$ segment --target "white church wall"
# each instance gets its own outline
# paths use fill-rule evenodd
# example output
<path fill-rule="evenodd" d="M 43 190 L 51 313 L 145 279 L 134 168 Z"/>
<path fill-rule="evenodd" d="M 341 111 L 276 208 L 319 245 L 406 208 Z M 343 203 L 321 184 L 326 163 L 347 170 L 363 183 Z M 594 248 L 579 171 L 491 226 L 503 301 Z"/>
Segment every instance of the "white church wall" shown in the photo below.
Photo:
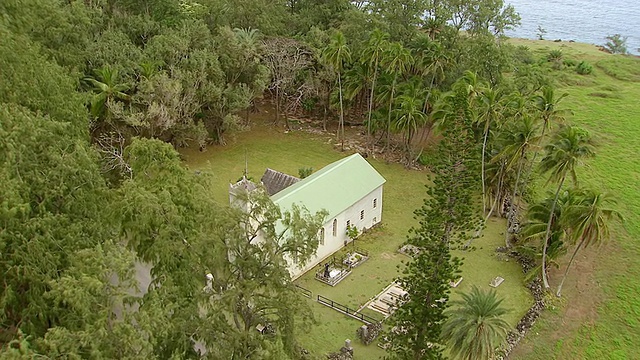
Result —
<path fill-rule="evenodd" d="M 383 186 L 380 186 L 344 211 L 336 216 L 327 220 L 323 226 L 324 232 L 324 241 L 321 239 L 316 253 L 304 267 L 300 268 L 290 260 L 289 271 L 294 279 L 315 267 L 340 249 L 345 246 L 345 240 L 348 244 L 352 240 L 346 235 L 347 225 L 347 221 L 358 229 L 359 233 L 362 233 L 363 229 L 368 229 L 382 221 L 382 206 Z M 334 219 L 336 224 L 334 236 Z M 364 216 L 360 217 L 363 210 Z"/>

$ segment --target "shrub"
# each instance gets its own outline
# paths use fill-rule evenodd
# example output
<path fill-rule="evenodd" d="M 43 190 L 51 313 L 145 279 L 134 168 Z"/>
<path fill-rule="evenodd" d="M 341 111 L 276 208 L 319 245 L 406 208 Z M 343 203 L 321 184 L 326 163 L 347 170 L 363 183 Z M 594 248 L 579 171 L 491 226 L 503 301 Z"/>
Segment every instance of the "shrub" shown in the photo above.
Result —
<path fill-rule="evenodd" d="M 562 60 L 563 54 L 561 50 L 551 50 L 547 56 L 547 61 L 550 62 L 558 62 Z"/>
<path fill-rule="evenodd" d="M 313 168 L 309 167 L 298 168 L 298 174 L 301 179 L 303 179 L 307 177 L 313 173 Z"/>
<path fill-rule="evenodd" d="M 520 62 L 526 64 L 533 64 L 535 61 L 533 54 L 527 46 L 518 46 L 518 47 L 514 49 L 512 57 L 518 62 Z"/>
<path fill-rule="evenodd" d="M 547 61 L 552 63 L 552 67 L 557 70 L 561 69 L 563 64 L 562 63 L 563 54 L 561 50 L 551 50 L 547 56 Z"/>
<path fill-rule="evenodd" d="M 563 62 L 564 65 L 568 67 L 572 67 L 577 65 L 577 61 L 574 59 L 565 59 Z"/>
<path fill-rule="evenodd" d="M 615 34 L 606 37 L 607 41 L 604 46 L 610 53 L 615 54 L 627 54 L 627 48 L 626 44 L 627 40 L 627 37 L 624 37 L 619 34 Z"/>
<path fill-rule="evenodd" d="M 316 106 L 317 102 L 317 98 L 313 97 L 313 98 L 306 97 L 302 100 L 301 105 L 304 111 L 308 113 L 314 110 Z"/>
<path fill-rule="evenodd" d="M 592 65 L 584 61 L 581 61 L 576 68 L 576 72 L 581 75 L 587 75 L 592 73 L 593 69 Z"/>

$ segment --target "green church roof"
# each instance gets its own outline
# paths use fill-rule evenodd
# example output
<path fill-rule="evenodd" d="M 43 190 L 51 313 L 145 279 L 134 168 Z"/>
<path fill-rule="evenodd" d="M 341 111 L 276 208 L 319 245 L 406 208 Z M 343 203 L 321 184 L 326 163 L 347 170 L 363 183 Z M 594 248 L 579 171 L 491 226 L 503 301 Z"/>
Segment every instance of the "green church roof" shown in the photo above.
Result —
<path fill-rule="evenodd" d="M 304 179 L 271 196 L 272 201 L 280 207 L 282 211 L 290 210 L 293 203 L 304 205 L 312 214 L 325 208 L 328 212 L 327 220 L 335 217 L 387 181 L 362 157 L 357 153 L 328 165 Z"/>

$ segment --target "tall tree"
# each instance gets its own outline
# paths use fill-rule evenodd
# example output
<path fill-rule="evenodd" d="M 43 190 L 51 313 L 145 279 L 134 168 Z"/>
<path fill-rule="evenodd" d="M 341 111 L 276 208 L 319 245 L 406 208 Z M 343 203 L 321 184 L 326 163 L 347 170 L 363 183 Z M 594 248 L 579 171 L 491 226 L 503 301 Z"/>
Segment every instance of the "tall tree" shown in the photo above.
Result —
<path fill-rule="evenodd" d="M 371 146 L 371 125 L 374 100 L 375 89 L 379 66 L 384 53 L 388 45 L 388 39 L 389 35 L 376 28 L 370 36 L 369 40 L 361 56 L 361 61 L 367 64 L 369 71 L 374 73 L 371 76 L 372 79 L 369 99 L 367 119 L 367 142 L 368 146 Z"/>
<path fill-rule="evenodd" d="M 351 61 L 351 53 L 349 48 L 347 45 L 345 36 L 340 31 L 336 31 L 331 37 L 330 43 L 323 52 L 322 57 L 325 63 L 332 68 L 337 73 L 339 96 L 340 110 L 340 114 L 338 134 L 338 138 L 341 142 L 341 150 L 344 150 L 344 115 L 342 87 L 342 74 L 345 64 Z"/>
<path fill-rule="evenodd" d="M 483 193 L 483 214 L 486 214 L 486 186 L 485 161 L 487 150 L 487 144 L 491 130 L 492 123 L 499 121 L 502 115 L 503 105 L 501 100 L 502 98 L 502 92 L 490 87 L 489 88 L 483 89 L 480 95 L 480 108 L 478 116 L 478 122 L 483 124 L 483 137 L 481 159 L 481 177 Z"/>
<path fill-rule="evenodd" d="M 567 249 L 566 244 L 566 239 L 568 234 L 568 230 L 562 223 L 563 215 L 572 200 L 573 192 L 571 188 L 566 191 L 561 192 L 552 213 L 551 212 L 554 200 L 554 192 L 548 192 L 544 199 L 528 205 L 525 220 L 519 233 L 523 241 L 523 246 L 518 250 L 523 254 L 536 261 L 542 258 L 542 252 L 543 242 L 549 218 L 552 218 L 551 230 L 548 237 L 547 256 L 547 266 L 551 265 L 558 266 L 557 260 L 566 253 Z M 526 276 L 527 280 L 536 278 L 542 274 L 542 265 L 535 265 Z M 531 241 L 535 243 L 531 246 L 526 244 Z"/>
<path fill-rule="evenodd" d="M 274 95 L 275 99 L 276 115 L 275 124 L 279 122 L 281 114 L 284 110 L 285 119 L 287 127 L 289 127 L 287 113 L 288 106 L 287 102 L 288 98 L 287 94 L 295 93 L 300 86 L 299 82 L 300 74 L 312 67 L 314 61 L 313 50 L 303 43 L 293 39 L 281 37 L 263 39 L 263 55 L 262 59 L 269 70 L 271 78 L 268 88 Z"/>
<path fill-rule="evenodd" d="M 512 222 L 511 217 L 515 216 L 514 209 L 516 209 L 518 191 L 520 187 L 522 173 L 527 163 L 527 155 L 532 146 L 535 146 L 539 139 L 538 133 L 539 129 L 537 122 L 530 116 L 524 116 L 512 123 L 503 130 L 502 135 L 499 140 L 502 147 L 501 151 L 496 156 L 496 160 L 504 156 L 507 160 L 507 168 L 511 170 L 516 169 L 516 176 L 507 213 L 508 223 Z M 505 246 L 509 248 L 510 225 L 505 231 Z"/>
<path fill-rule="evenodd" d="M 584 158 L 595 156 L 594 147 L 590 135 L 586 130 L 572 126 L 563 126 L 554 135 L 550 144 L 545 147 L 545 155 L 540 163 L 540 170 L 543 175 L 549 173 L 548 182 L 555 182 L 558 184 L 550 213 L 553 214 L 561 190 L 567 176 L 570 176 L 575 184 L 577 184 L 576 168 Z M 545 289 L 549 289 L 548 277 L 546 269 L 546 265 L 548 238 L 551 230 L 552 216 L 550 216 L 545 235 L 543 239 L 542 266 L 542 276 Z"/>
<path fill-rule="evenodd" d="M 542 93 L 535 96 L 533 100 L 536 109 L 542 121 L 542 131 L 537 147 L 540 148 L 545 136 L 546 132 L 550 129 L 553 124 L 562 123 L 565 119 L 565 115 L 569 110 L 558 108 L 559 104 L 568 94 L 564 93 L 557 97 L 556 98 L 554 88 L 550 86 L 544 86 L 541 91 Z M 534 163 L 539 151 L 536 150 L 532 163 Z"/>
<path fill-rule="evenodd" d="M 247 204 L 241 207 L 226 208 L 215 203 L 210 196 L 203 196 L 211 186 L 207 174 L 195 175 L 183 167 L 177 153 L 168 145 L 157 140 L 135 139 L 125 152 L 134 173 L 132 179 L 126 180 L 120 190 L 122 197 L 118 204 L 123 216 L 122 233 L 141 260 L 151 264 L 152 283 L 140 304 L 140 309 L 151 316 L 157 331 L 153 337 L 156 357 L 193 356 L 196 344 L 214 358 L 235 359 L 279 359 L 276 355 L 268 357 L 269 349 L 292 356 L 295 348 L 294 321 L 310 318 L 309 311 L 292 284 L 288 268 L 295 258 L 302 264 L 315 252 L 318 245 L 317 235 L 325 213 L 310 214 L 304 208 L 280 209 L 265 195 L 260 193 L 235 193 L 234 204 Z M 271 325 L 276 331 L 275 336 L 262 336 L 254 330 L 258 324 Z"/>
<path fill-rule="evenodd" d="M 403 132 L 405 146 L 405 150 L 407 154 L 407 159 L 410 163 L 412 159 L 411 143 L 414 135 L 418 129 L 426 123 L 427 116 L 421 109 L 422 105 L 420 100 L 413 96 L 402 94 L 398 98 L 399 107 L 393 111 L 395 120 L 393 126 L 398 131 Z"/>
<path fill-rule="evenodd" d="M 409 293 L 391 319 L 395 329 L 390 332 L 390 347 L 387 349 L 391 358 L 408 359 L 443 359 L 443 342 L 441 329 L 446 319 L 445 310 L 448 306 L 450 287 L 449 282 L 456 277 L 461 261 L 450 253 L 450 249 L 468 238 L 468 233 L 478 226 L 477 213 L 472 199 L 477 181 L 477 173 L 475 167 L 477 153 L 470 122 L 465 109 L 468 105 L 466 93 L 460 91 L 451 97 L 452 107 L 460 109 L 456 116 L 449 121 L 443 133 L 443 141 L 439 143 L 439 158 L 441 162 L 436 165 L 434 183 L 428 192 L 430 198 L 415 213 L 420 225 L 410 231 L 407 242 L 419 249 L 418 253 L 410 260 L 398 282 Z"/>
<path fill-rule="evenodd" d="M 459 307 L 449 310 L 449 318 L 443 327 L 443 337 L 448 341 L 450 353 L 454 359 L 473 360 L 489 360 L 494 358 L 496 348 L 504 341 L 511 326 L 503 318 L 508 311 L 500 305 L 504 299 L 498 299 L 495 290 L 487 292 L 481 290 L 474 285 L 470 293 L 462 293 L 462 301 L 453 302 Z"/>
<path fill-rule="evenodd" d="M 396 42 L 390 44 L 390 45 L 384 53 L 383 62 L 385 70 L 393 79 L 389 90 L 389 99 L 387 125 L 386 133 L 387 135 L 387 142 L 386 146 L 390 146 L 391 136 L 392 113 L 392 109 L 394 102 L 394 98 L 398 80 L 399 77 L 404 75 L 411 66 L 413 61 L 410 51 L 400 43 Z"/>
<path fill-rule="evenodd" d="M 610 221 L 616 219 L 623 222 L 623 217 L 615 208 L 617 202 L 610 194 L 601 192 L 591 189 L 579 190 L 563 213 L 561 221 L 563 225 L 569 229 L 569 240 L 575 247 L 562 279 L 558 287 L 556 294 L 559 298 L 561 296 L 562 288 L 570 268 L 578 251 L 589 246 L 596 246 L 610 239 L 609 224 Z"/>
<path fill-rule="evenodd" d="M 217 337 L 232 346 L 234 355 L 220 358 L 257 359 L 261 358 L 252 354 L 256 348 L 265 348 L 260 343 L 266 341 L 256 336 L 255 327 L 260 324 L 272 326 L 276 332 L 276 337 L 281 341 L 288 356 L 295 359 L 296 342 L 295 321 L 308 321 L 312 316 L 306 302 L 300 296 L 292 282 L 288 268 L 295 266 L 304 266 L 315 252 L 318 246 L 318 234 L 326 215 L 324 210 L 312 215 L 303 207 L 294 206 L 290 209 L 279 209 L 261 189 L 250 193 L 243 192 L 235 193 L 234 203 L 240 207 L 230 209 L 220 224 L 219 233 L 213 238 L 217 245 L 223 248 L 229 259 L 211 267 L 212 280 L 210 288 L 210 301 L 206 306 L 208 317 L 218 318 L 220 313 L 230 314 L 228 331 L 218 332 Z M 230 349 L 220 349 L 220 340 L 209 336 L 206 344 L 223 354 Z"/>

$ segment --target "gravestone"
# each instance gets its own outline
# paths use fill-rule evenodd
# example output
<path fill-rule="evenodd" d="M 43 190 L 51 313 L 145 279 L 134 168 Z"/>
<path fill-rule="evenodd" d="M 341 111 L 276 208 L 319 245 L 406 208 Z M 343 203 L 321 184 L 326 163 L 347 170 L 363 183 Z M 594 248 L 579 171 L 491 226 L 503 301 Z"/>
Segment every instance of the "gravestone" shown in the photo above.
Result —
<path fill-rule="evenodd" d="M 346 339 L 345 342 L 345 346 L 344 346 L 347 350 L 351 350 L 353 349 L 351 345 L 351 341 L 350 339 Z"/>
<path fill-rule="evenodd" d="M 496 288 L 504 281 L 504 278 L 498 276 L 491 281 L 490 286 Z"/>
<path fill-rule="evenodd" d="M 360 329 L 361 329 L 361 335 L 362 339 L 367 339 L 368 335 L 368 329 L 367 325 L 362 325 Z"/>

